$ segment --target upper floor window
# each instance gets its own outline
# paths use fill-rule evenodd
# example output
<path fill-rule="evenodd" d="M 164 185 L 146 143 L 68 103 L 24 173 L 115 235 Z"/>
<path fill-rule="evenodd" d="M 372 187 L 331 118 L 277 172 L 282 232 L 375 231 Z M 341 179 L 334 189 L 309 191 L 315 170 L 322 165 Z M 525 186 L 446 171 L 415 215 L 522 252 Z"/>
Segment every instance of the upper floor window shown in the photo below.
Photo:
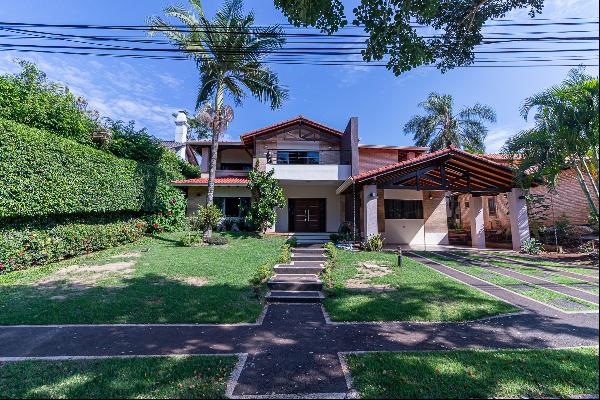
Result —
<path fill-rule="evenodd" d="M 319 164 L 320 159 L 318 151 L 277 151 L 277 164 Z"/>
<path fill-rule="evenodd" d="M 222 162 L 220 166 L 221 171 L 222 170 L 235 171 L 248 171 L 252 170 L 252 164 L 250 163 L 224 163 Z"/>
<path fill-rule="evenodd" d="M 388 199 L 384 199 L 384 210 L 386 219 L 423 219 L 423 210 L 422 201 L 418 200 L 410 200 Z"/>

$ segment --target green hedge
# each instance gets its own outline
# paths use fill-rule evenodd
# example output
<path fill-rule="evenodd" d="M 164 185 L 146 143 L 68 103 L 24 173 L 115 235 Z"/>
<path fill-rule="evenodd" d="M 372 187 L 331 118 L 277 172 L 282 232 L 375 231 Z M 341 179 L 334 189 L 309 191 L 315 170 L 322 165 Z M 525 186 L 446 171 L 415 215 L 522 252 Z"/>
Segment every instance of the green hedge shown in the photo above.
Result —
<path fill-rule="evenodd" d="M 157 210 L 157 201 L 165 201 L 157 198 L 157 192 L 165 192 L 170 196 L 178 196 L 178 190 L 170 188 L 160 191 L 156 189 L 167 184 L 167 180 L 182 176 L 175 171 L 163 171 L 160 164 L 152 166 L 116 157 L 110 154 L 56 135 L 11 121 L 0 119 L 0 220 L 15 218 L 26 218 L 34 216 L 50 216 L 92 213 L 129 212 L 151 212 Z"/>
<path fill-rule="evenodd" d="M 100 250 L 135 241 L 142 237 L 147 229 L 147 224 L 144 220 L 133 218 L 122 220 L 100 217 L 94 217 L 83 221 L 76 221 L 39 229 L 29 227 L 18 229 L 11 229 L 0 231 L 0 273 L 13 271 L 37 265 L 42 265 L 67 258 Z"/>

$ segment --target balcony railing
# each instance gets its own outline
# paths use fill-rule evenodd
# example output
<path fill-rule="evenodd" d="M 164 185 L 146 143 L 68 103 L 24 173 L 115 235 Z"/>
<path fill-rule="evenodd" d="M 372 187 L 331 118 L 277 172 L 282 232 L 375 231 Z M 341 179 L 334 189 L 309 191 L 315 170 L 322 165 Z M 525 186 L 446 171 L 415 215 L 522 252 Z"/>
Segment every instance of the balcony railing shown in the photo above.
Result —
<path fill-rule="evenodd" d="M 306 150 L 296 149 L 278 149 L 276 150 L 269 150 L 266 154 L 267 164 L 282 165 L 350 165 L 351 153 L 349 150 L 332 150 L 324 149 L 314 150 L 310 149 Z"/>

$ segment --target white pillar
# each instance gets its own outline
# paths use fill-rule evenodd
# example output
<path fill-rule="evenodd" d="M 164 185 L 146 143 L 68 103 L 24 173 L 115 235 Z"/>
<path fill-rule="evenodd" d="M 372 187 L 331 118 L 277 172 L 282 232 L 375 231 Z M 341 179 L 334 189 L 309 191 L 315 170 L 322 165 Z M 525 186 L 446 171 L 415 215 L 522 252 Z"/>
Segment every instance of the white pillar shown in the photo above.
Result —
<path fill-rule="evenodd" d="M 179 158 L 186 160 L 186 146 L 184 145 L 187 141 L 188 135 L 188 130 L 189 126 L 187 120 L 187 116 L 184 111 L 179 111 L 176 116 L 175 125 L 176 125 L 175 134 L 175 142 L 183 145 L 178 147 L 176 151 Z"/>
<path fill-rule="evenodd" d="M 509 208 L 509 216 L 511 227 L 513 250 L 519 251 L 524 241 L 530 239 L 530 233 L 528 221 L 527 205 L 525 198 L 525 192 L 521 189 L 515 188 L 508 194 Z"/>
<path fill-rule="evenodd" d="M 363 192 L 364 228 L 364 235 L 365 239 L 378 234 L 377 202 L 377 185 L 365 185 L 363 188 Z"/>
<path fill-rule="evenodd" d="M 476 197 L 471 195 L 470 198 L 469 215 L 470 213 L 470 227 L 471 231 L 472 247 L 479 248 L 485 248 L 486 245 L 485 240 L 485 228 L 484 219 L 483 204 L 482 197 Z"/>

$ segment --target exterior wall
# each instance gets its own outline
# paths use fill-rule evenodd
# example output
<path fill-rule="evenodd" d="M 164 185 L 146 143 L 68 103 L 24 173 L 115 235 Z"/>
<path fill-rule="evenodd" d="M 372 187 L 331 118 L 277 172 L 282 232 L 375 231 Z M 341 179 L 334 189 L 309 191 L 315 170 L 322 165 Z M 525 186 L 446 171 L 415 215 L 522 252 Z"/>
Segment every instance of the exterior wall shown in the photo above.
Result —
<path fill-rule="evenodd" d="M 394 149 L 382 149 L 360 148 L 359 146 L 359 157 L 360 173 L 396 163 L 398 162 L 398 150 Z"/>
<path fill-rule="evenodd" d="M 225 149 L 219 150 L 218 167 L 222 163 L 252 163 L 252 157 L 243 149 L 234 149 L 229 148 Z"/>
<path fill-rule="evenodd" d="M 283 184 L 283 189 L 286 200 L 286 207 L 277 210 L 278 219 L 275 228 L 275 232 L 288 232 L 288 211 L 287 200 L 290 198 L 326 198 L 326 232 L 337 232 L 341 221 L 340 217 L 341 213 L 339 196 L 335 192 L 338 186 L 337 184 L 327 185 L 287 185 Z"/>
<path fill-rule="evenodd" d="M 206 204 L 207 187 L 203 186 L 190 186 L 188 190 L 187 211 L 187 215 L 190 215 L 198 210 L 199 206 Z M 250 197 L 251 195 L 250 191 L 246 187 L 240 186 L 219 186 L 215 188 L 214 197 Z"/>
<path fill-rule="evenodd" d="M 486 230 L 495 230 L 500 231 L 510 229 L 510 223 L 508 209 L 508 199 L 505 194 L 496 195 L 496 208 L 497 212 L 495 216 L 489 214 L 489 207 L 488 198 L 491 196 L 482 196 L 483 202 L 484 222 Z M 461 194 L 459 197 L 461 224 L 462 228 L 466 230 L 470 230 L 470 208 L 466 206 L 469 202 L 470 196 L 467 194 Z"/>
<path fill-rule="evenodd" d="M 418 245 L 426 243 L 432 245 L 448 243 L 448 234 L 446 204 L 445 192 L 439 191 L 423 191 L 392 189 L 385 189 L 383 198 L 381 202 L 385 199 L 423 200 L 423 213 L 424 219 L 385 219 L 385 231 L 383 234 L 387 244 L 407 244 Z"/>

